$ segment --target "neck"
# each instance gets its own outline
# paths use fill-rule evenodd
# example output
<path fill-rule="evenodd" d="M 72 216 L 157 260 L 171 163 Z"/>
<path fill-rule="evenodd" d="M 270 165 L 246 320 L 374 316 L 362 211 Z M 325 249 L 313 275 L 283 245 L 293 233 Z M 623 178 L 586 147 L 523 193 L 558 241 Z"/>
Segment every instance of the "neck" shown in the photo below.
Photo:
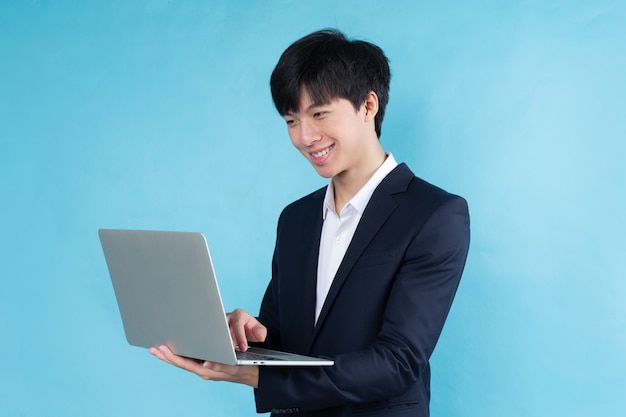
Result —
<path fill-rule="evenodd" d="M 335 210 L 339 214 L 347 202 L 350 201 L 367 182 L 384 162 L 387 157 L 381 146 L 378 153 L 377 151 L 360 166 L 338 174 L 332 179 L 334 188 Z"/>

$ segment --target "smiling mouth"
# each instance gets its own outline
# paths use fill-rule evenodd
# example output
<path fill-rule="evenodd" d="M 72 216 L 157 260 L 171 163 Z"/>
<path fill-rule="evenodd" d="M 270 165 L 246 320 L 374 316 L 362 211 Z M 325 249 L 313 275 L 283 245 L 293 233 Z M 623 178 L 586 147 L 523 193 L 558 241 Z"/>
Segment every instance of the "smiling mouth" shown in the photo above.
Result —
<path fill-rule="evenodd" d="M 313 153 L 309 153 L 315 158 L 319 158 L 322 157 L 332 150 L 333 149 L 335 145 L 334 144 L 318 152 Z"/>

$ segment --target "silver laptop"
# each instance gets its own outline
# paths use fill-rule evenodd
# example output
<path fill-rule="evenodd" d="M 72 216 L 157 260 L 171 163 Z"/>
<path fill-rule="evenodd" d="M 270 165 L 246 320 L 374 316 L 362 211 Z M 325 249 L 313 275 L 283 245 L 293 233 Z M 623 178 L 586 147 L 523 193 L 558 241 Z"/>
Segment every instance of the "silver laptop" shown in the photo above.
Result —
<path fill-rule="evenodd" d="M 244 353 L 235 350 L 230 334 L 217 282 L 206 239 L 201 233 L 182 232 L 100 229 L 99 235 L 121 315 L 126 338 L 131 345 L 147 348 L 165 344 L 176 354 L 191 358 L 235 365 L 329 366 L 334 364 L 332 360 L 311 357 L 251 347 Z"/>

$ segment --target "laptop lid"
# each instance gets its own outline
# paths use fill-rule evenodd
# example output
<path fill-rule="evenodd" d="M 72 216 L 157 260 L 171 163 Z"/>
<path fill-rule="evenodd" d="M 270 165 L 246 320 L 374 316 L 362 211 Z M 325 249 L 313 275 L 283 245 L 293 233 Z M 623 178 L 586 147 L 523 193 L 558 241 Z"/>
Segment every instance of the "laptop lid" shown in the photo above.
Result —
<path fill-rule="evenodd" d="M 266 351 L 247 353 L 248 359 L 238 360 L 230 335 L 209 249 L 204 235 L 196 232 L 184 232 L 100 229 L 99 235 L 121 316 L 126 337 L 129 344 L 146 348 L 159 345 L 167 345 L 174 353 L 183 356 L 233 365 L 332 365 L 333 361 L 278 352 L 278 358 L 272 360 L 272 352 Z M 253 354 L 262 355 L 254 359 Z"/>

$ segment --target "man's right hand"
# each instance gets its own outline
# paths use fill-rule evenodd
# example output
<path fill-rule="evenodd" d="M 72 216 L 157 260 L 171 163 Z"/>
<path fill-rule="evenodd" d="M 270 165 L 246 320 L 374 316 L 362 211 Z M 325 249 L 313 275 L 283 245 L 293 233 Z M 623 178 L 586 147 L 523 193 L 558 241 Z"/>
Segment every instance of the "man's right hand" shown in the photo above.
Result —
<path fill-rule="evenodd" d="M 236 309 L 232 312 L 226 314 L 232 341 L 235 348 L 243 352 L 245 352 L 248 348 L 248 342 L 264 342 L 267 335 L 267 329 L 252 315 L 241 309 Z"/>

